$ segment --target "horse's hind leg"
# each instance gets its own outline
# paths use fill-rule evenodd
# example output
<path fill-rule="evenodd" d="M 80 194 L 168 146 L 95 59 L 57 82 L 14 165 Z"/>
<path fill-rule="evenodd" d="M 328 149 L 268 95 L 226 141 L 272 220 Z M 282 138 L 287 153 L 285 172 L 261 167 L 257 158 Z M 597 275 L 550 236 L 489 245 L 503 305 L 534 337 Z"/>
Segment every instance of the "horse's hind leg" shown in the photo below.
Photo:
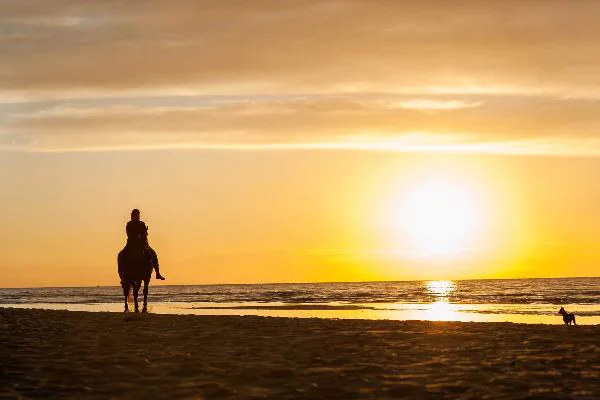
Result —
<path fill-rule="evenodd" d="M 135 312 L 138 313 L 139 311 L 138 299 L 139 289 L 141 285 L 141 281 L 136 281 L 134 284 L 134 288 L 133 292 L 134 296 Z"/>
<path fill-rule="evenodd" d="M 143 297 L 144 295 L 143 303 L 143 307 L 142 311 L 143 313 L 147 312 L 147 298 L 148 294 L 149 280 L 144 280 Z"/>
<path fill-rule="evenodd" d="M 118 272 L 124 296 L 125 305 L 124 306 L 124 312 L 128 312 L 128 298 L 129 294 L 130 284 L 127 280 L 124 275 L 124 259 L 123 261 L 124 254 L 123 250 L 119 252 L 117 259 L 118 268 Z"/>
<path fill-rule="evenodd" d="M 128 309 L 128 304 L 129 288 L 130 288 L 128 283 L 122 282 L 121 281 L 122 290 L 123 288 L 124 300 L 124 312 L 126 312 L 130 309 Z"/>

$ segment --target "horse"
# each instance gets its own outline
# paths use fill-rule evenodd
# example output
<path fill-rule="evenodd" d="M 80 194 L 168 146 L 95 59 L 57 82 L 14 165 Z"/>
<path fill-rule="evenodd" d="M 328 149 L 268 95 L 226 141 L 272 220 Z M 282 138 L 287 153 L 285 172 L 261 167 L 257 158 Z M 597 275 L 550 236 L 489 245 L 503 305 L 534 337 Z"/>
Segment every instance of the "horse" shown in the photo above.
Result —
<path fill-rule="evenodd" d="M 147 313 L 147 302 L 148 288 L 153 268 L 153 259 L 150 248 L 145 241 L 141 240 L 136 243 L 131 243 L 119 253 L 117 259 L 118 267 L 118 271 L 125 300 L 124 312 L 129 312 L 128 301 L 128 297 L 131 290 L 133 293 L 135 308 L 135 313 L 139 312 L 138 299 L 138 294 L 142 281 L 144 282 L 143 296 L 144 295 L 142 312 Z"/>

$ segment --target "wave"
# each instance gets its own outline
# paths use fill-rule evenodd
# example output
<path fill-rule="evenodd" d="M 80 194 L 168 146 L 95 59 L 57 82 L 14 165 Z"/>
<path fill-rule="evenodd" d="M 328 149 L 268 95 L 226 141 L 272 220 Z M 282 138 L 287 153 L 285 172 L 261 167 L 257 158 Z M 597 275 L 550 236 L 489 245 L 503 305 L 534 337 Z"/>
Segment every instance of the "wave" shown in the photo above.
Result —
<path fill-rule="evenodd" d="M 600 278 L 564 278 L 558 279 L 475 280 L 449 281 L 442 292 L 430 289 L 426 281 L 402 282 L 326 283 L 296 284 L 216 285 L 166 286 L 150 286 L 150 300 L 157 302 L 211 303 L 284 303 L 289 305 L 326 303 L 369 304 L 376 306 L 380 303 L 408 303 L 413 304 L 438 302 L 442 301 L 453 304 L 493 304 L 532 305 L 536 304 L 561 305 L 579 304 L 584 305 L 600 305 Z M 73 304 L 118 303 L 123 301 L 120 287 L 12 289 L 0 289 L 0 304 L 60 303 Z"/>

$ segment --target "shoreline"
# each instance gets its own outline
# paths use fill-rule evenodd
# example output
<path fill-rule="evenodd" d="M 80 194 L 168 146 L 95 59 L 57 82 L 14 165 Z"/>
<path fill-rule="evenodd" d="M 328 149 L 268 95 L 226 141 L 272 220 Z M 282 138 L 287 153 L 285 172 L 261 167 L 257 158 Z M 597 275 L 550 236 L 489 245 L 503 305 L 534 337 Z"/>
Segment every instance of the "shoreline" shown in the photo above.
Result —
<path fill-rule="evenodd" d="M 372 320 L 479 322 L 483 323 L 504 322 L 532 324 L 563 325 L 562 318 L 556 314 L 557 306 L 545 304 L 524 304 L 517 307 L 513 304 L 459 304 L 442 302 L 424 303 L 296 303 L 270 302 L 244 302 L 230 303 L 204 302 L 150 302 L 148 308 L 152 314 L 163 314 L 209 316 L 214 315 L 275 317 L 290 318 L 356 319 Z M 123 303 L 93 303 L 40 303 L 0 304 L 0 308 L 35 309 L 123 313 Z M 600 325 L 600 316 L 597 305 L 583 305 L 567 305 L 567 310 L 575 312 L 578 325 Z"/>
<path fill-rule="evenodd" d="M 528 397 L 593 399 L 600 397 L 600 347 L 598 341 L 600 326 L 565 326 L 498 323 L 280 318 L 249 316 L 209 316 L 60 311 L 32 309 L 0 308 L 0 397 L 104 398 L 115 397 L 137 398 L 276 399 L 420 398 L 507 399 Z"/>

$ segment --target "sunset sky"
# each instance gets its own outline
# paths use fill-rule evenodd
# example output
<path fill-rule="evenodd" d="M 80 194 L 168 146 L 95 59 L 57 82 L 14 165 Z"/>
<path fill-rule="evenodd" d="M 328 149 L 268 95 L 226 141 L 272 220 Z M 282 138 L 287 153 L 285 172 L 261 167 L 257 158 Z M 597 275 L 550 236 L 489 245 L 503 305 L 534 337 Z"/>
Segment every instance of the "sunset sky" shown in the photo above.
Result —
<path fill-rule="evenodd" d="M 0 1 L 0 287 L 117 285 L 116 255 L 125 243 L 125 226 L 132 208 L 140 208 L 169 284 L 337 281 L 578 276 L 598 276 L 600 253 L 600 1 L 406 1 L 344 0 L 298 1 L 11 1 Z"/>

